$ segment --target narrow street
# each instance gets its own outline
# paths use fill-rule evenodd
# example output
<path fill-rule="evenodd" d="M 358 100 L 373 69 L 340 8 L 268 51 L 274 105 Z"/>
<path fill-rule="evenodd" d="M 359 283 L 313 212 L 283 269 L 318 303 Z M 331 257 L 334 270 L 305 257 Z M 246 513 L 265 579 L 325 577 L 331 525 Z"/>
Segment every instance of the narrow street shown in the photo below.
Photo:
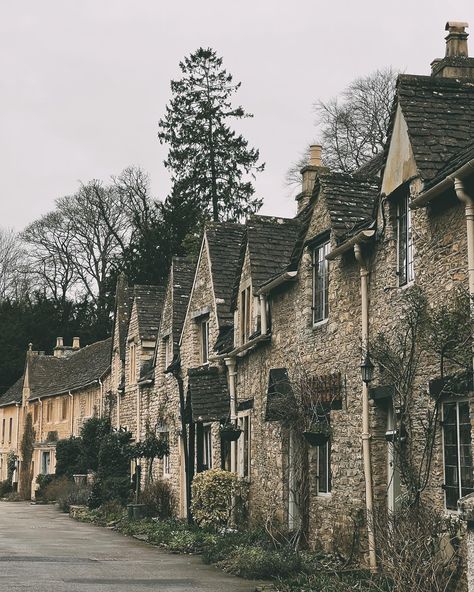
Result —
<path fill-rule="evenodd" d="M 170 554 L 131 538 L 125 537 L 108 529 L 75 522 L 52 506 L 33 506 L 29 504 L 0 502 L 0 592 L 26 591 L 45 592 L 123 592 L 139 592 L 152 590 L 162 592 L 249 592 L 255 590 L 256 583 L 229 576 L 212 567 L 203 565 L 199 557 Z"/>

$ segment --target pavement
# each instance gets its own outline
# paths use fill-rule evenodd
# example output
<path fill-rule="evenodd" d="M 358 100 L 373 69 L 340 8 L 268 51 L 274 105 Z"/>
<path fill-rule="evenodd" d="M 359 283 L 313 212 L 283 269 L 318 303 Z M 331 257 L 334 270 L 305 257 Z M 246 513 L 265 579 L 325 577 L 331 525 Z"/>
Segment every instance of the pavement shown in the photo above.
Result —
<path fill-rule="evenodd" d="M 50 505 L 33 505 L 26 503 L 0 502 L 0 592 L 28 591 L 46 592 L 173 592 L 253 592 L 259 583 L 229 576 L 212 566 L 203 565 L 199 557 L 168 553 L 132 538 L 126 537 L 109 529 L 76 522 Z"/>

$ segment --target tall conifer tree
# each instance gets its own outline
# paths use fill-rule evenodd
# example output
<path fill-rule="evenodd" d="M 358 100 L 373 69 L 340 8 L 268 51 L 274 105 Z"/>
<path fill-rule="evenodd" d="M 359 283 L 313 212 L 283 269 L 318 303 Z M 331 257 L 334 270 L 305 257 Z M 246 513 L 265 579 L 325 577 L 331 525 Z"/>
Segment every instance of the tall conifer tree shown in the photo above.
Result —
<path fill-rule="evenodd" d="M 166 108 L 166 115 L 159 123 L 159 140 L 169 146 L 169 152 L 164 164 L 170 170 L 173 187 L 172 193 L 201 215 L 215 221 L 224 220 L 238 221 L 261 208 L 262 200 L 254 195 L 252 180 L 256 173 L 263 170 L 264 164 L 259 163 L 259 150 L 250 147 L 247 140 L 230 127 L 230 121 L 253 117 L 240 106 L 232 106 L 232 97 L 240 87 L 240 83 L 234 83 L 232 76 L 222 67 L 222 58 L 218 57 L 214 50 L 200 48 L 180 63 L 182 78 L 171 82 L 172 97 Z"/>

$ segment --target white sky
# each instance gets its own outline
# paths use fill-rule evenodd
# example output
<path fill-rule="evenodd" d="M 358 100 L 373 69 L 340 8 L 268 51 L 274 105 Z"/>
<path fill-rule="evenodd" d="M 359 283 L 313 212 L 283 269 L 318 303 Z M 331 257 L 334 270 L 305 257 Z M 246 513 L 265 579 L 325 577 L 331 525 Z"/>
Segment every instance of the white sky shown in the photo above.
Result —
<path fill-rule="evenodd" d="M 291 216 L 295 208 L 283 181 L 288 166 L 315 137 L 313 101 L 336 95 L 351 79 L 389 65 L 410 73 L 428 74 L 431 60 L 444 55 L 444 27 L 446 20 L 465 20 L 474 24 L 473 0 L 399 0 L 395 2 L 374 1 L 268 0 L 173 0 L 0 0 L 0 226 L 20 228 L 52 208 L 54 198 L 76 191 L 79 182 L 95 178 L 106 179 L 131 164 L 142 166 L 151 176 L 154 195 L 164 198 L 170 184 L 162 162 L 166 152 L 157 139 L 157 125 L 169 98 L 169 79 L 179 76 L 178 61 L 201 45 L 213 47 L 224 59 L 224 65 L 242 85 L 236 100 L 255 116 L 241 126 L 245 136 L 260 150 L 267 170 L 257 178 L 256 190 L 265 199 L 262 213 Z"/>

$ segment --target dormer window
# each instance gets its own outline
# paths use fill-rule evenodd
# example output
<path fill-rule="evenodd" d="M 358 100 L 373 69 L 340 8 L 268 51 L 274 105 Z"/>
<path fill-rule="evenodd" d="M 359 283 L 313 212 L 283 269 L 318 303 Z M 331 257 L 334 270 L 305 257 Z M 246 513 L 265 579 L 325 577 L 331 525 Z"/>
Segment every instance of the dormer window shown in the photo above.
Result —
<path fill-rule="evenodd" d="M 322 322 L 328 318 L 328 287 L 329 281 L 328 266 L 328 262 L 326 258 L 330 250 L 330 242 L 328 241 L 314 247 L 312 254 L 312 291 L 313 301 L 312 305 L 313 313 L 313 325 Z"/>
<path fill-rule="evenodd" d="M 406 285 L 414 280 L 414 263 L 413 259 L 414 251 L 413 244 L 412 221 L 412 213 L 409 207 L 409 197 L 408 192 L 397 202 L 397 273 L 399 280 L 399 286 Z"/>
<path fill-rule="evenodd" d="M 200 322 L 200 350 L 201 364 L 207 364 L 209 360 L 209 317 L 204 317 Z"/>
<path fill-rule="evenodd" d="M 252 333 L 251 329 L 252 309 L 252 298 L 250 285 L 241 291 L 240 296 L 240 340 L 241 344 L 246 343 L 249 339 L 250 334 Z"/>

